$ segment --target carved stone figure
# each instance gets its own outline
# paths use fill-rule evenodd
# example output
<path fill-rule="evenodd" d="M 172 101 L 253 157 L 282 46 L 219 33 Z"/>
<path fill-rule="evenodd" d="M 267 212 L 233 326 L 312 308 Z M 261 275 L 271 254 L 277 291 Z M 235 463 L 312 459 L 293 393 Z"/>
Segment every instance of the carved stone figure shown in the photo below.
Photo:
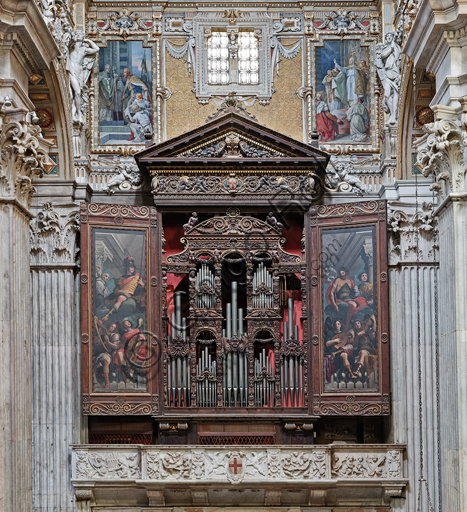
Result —
<path fill-rule="evenodd" d="M 109 194 L 114 194 L 116 190 L 121 189 L 129 188 L 133 185 L 137 185 L 141 184 L 141 176 L 139 170 L 137 166 L 133 164 L 124 163 L 120 163 L 117 168 L 120 172 L 115 176 L 109 179 L 107 183 L 102 186 L 101 190 L 106 192 Z"/>
<path fill-rule="evenodd" d="M 82 110 L 83 95 L 85 86 L 88 79 L 95 60 L 95 56 L 98 52 L 99 48 L 94 42 L 89 39 L 85 39 L 84 34 L 80 29 L 73 33 L 70 43 L 69 52 L 66 68 L 69 73 L 69 83 L 70 93 L 72 100 L 72 113 L 73 121 L 83 123 L 84 117 Z"/>
<path fill-rule="evenodd" d="M 366 191 L 363 184 L 359 178 L 350 174 L 352 167 L 348 164 L 339 163 L 335 166 L 337 174 L 340 180 L 341 181 L 347 183 L 351 185 L 357 195 L 363 195 Z"/>
<path fill-rule="evenodd" d="M 387 124 L 392 124 L 396 123 L 397 107 L 399 95 L 401 74 L 401 48 L 396 39 L 396 34 L 393 32 L 387 32 L 385 39 L 385 43 L 378 43 L 376 46 L 376 54 L 375 61 L 378 74 L 384 89 L 384 94 L 383 105 L 388 116 Z"/>
<path fill-rule="evenodd" d="M 331 164 L 328 166 L 327 171 L 326 184 L 329 190 L 337 191 L 338 190 L 345 192 L 352 191 L 358 196 L 362 196 L 366 191 L 365 186 L 357 176 L 351 174 L 354 169 L 353 165 L 348 162 L 332 161 L 331 159 Z"/>

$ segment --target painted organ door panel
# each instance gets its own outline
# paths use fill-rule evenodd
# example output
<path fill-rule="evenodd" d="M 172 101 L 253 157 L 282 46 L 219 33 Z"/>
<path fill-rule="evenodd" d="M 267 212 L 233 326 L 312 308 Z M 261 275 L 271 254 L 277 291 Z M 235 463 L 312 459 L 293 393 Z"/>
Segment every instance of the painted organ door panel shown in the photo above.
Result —
<path fill-rule="evenodd" d="M 153 414 L 153 395 L 157 395 L 153 380 L 157 373 L 157 341 L 153 305 L 157 303 L 153 292 L 155 276 L 150 273 L 150 269 L 156 269 L 154 254 L 156 213 L 154 208 L 83 204 L 81 212 L 82 272 L 81 276 L 82 292 L 83 409 L 90 414 Z"/>
<path fill-rule="evenodd" d="M 312 303 L 318 313 L 313 315 L 313 373 L 314 413 L 319 414 L 349 414 L 364 415 L 389 414 L 389 355 L 386 227 L 386 204 L 383 200 L 358 203 L 312 207 L 310 216 L 311 232 L 311 249 L 309 265 L 311 272 Z"/>

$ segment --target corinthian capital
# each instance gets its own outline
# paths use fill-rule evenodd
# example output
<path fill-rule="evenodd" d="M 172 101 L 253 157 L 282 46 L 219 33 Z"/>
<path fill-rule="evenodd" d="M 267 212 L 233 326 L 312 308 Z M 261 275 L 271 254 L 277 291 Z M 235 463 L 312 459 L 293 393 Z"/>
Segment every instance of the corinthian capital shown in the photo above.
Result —
<path fill-rule="evenodd" d="M 54 164 L 47 154 L 52 144 L 41 137 L 40 127 L 33 125 L 27 121 L 27 111 L 23 109 L 12 109 L 5 112 L 0 112 L 0 202 L 17 202 L 25 208 L 29 207 L 31 195 L 35 190 L 32 184 L 33 176 L 41 176 L 43 171 L 49 170 Z"/>
<path fill-rule="evenodd" d="M 431 173 L 435 179 L 431 188 L 443 199 L 452 193 L 462 193 L 467 191 L 465 182 L 467 138 L 467 98 L 464 98 L 461 108 L 433 106 L 437 121 L 424 125 L 426 135 L 414 143 L 418 149 L 417 160 L 424 176 L 428 177 Z"/>
<path fill-rule="evenodd" d="M 76 264 L 79 251 L 77 237 L 79 229 L 79 212 L 77 209 L 70 211 L 66 208 L 61 211 L 56 211 L 52 203 L 45 203 L 30 224 L 30 257 L 31 265 L 61 266 L 60 265 L 73 266 Z"/>

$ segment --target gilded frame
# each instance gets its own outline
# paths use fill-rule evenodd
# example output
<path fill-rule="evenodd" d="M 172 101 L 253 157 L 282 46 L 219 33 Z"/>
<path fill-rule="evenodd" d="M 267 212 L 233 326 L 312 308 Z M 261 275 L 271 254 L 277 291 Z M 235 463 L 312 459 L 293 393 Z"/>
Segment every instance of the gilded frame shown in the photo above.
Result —
<path fill-rule="evenodd" d="M 321 148 L 333 154 L 340 154 L 344 151 L 349 154 L 359 154 L 378 153 L 382 150 L 380 141 L 383 119 L 383 112 L 381 107 L 380 88 L 377 78 L 375 62 L 375 47 L 378 40 L 370 31 L 352 31 L 344 36 L 339 37 L 337 34 L 327 30 L 318 30 L 309 42 L 311 49 L 310 55 L 311 63 L 309 70 L 311 77 L 311 82 L 314 93 L 313 99 L 310 104 L 310 108 L 312 131 L 316 133 L 317 127 L 317 121 L 316 94 L 323 88 L 323 84 L 318 82 L 316 65 L 317 61 L 317 49 L 324 48 L 326 41 L 335 41 L 341 43 L 344 41 L 357 41 L 361 48 L 368 48 L 369 58 L 369 88 L 370 110 L 369 114 L 370 122 L 370 132 L 368 142 L 358 142 L 345 141 L 341 142 L 337 139 L 332 141 L 323 142 L 319 142 Z"/>

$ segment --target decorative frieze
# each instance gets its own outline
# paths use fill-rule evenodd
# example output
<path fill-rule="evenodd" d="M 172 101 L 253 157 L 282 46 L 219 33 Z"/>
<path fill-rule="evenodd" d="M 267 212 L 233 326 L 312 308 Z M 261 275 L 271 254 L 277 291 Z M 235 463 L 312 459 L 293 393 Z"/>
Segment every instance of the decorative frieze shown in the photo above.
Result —
<path fill-rule="evenodd" d="M 316 482 L 333 479 L 371 480 L 375 481 L 389 479 L 401 488 L 405 485 L 402 463 L 404 447 L 399 445 L 336 446 L 332 445 L 287 448 L 279 446 L 267 449 L 256 447 L 238 449 L 213 447 L 209 448 L 189 447 L 113 447 L 89 446 L 76 446 L 73 450 L 73 484 L 80 486 L 85 482 L 94 481 L 95 485 L 110 480 L 130 480 L 157 481 L 164 484 L 202 485 L 212 482 L 229 484 L 275 482 Z"/>

